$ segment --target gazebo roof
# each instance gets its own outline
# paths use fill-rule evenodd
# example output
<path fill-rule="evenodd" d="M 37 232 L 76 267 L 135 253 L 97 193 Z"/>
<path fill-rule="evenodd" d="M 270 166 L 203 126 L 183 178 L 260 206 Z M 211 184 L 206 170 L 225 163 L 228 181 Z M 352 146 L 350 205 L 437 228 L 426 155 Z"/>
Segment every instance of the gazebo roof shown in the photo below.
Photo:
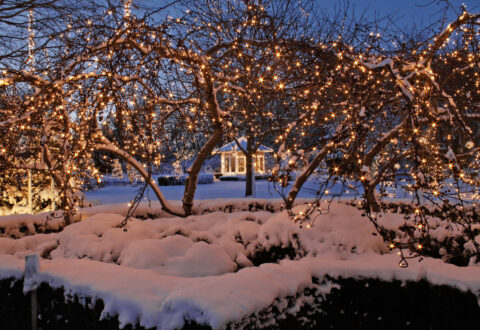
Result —
<path fill-rule="evenodd" d="M 235 141 L 232 142 L 227 144 L 215 150 L 214 153 L 226 152 L 233 151 L 241 151 L 241 150 Z M 246 150 L 247 148 L 247 141 L 246 137 L 243 136 L 238 139 L 238 141 L 243 149 Z M 257 151 L 268 152 L 273 152 L 273 149 L 268 147 L 264 145 L 260 145 L 257 150 Z"/>

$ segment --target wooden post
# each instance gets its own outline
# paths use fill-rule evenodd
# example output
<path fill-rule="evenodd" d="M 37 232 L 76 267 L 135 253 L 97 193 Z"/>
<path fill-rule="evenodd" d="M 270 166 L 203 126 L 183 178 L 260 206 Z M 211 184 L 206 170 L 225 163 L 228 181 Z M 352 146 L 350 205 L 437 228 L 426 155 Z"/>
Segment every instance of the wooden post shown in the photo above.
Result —
<path fill-rule="evenodd" d="M 25 256 L 25 265 L 24 286 L 23 290 L 25 294 L 29 291 L 31 299 L 31 330 L 37 330 L 37 322 L 38 318 L 37 309 L 37 289 L 38 285 L 37 281 L 37 277 L 39 270 L 39 254 L 33 254 Z"/>
<path fill-rule="evenodd" d="M 30 292 L 31 302 L 31 329 L 33 330 L 37 330 L 37 321 L 38 317 L 37 306 L 37 289 L 35 289 Z"/>

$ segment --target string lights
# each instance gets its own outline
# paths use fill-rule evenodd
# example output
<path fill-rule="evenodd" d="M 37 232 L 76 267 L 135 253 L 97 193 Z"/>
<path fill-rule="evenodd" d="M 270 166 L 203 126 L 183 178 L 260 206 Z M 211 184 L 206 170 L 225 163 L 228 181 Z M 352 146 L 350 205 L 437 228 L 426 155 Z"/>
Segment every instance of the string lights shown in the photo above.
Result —
<path fill-rule="evenodd" d="M 328 211 L 327 202 L 346 195 L 360 199 L 367 215 L 391 249 L 409 249 L 418 255 L 429 249 L 431 211 L 425 208 L 426 203 L 437 209 L 462 205 L 466 211 L 455 212 L 455 222 L 471 230 L 469 209 L 475 208 L 479 193 L 478 170 L 479 164 L 478 135 L 480 92 L 478 40 L 479 36 L 478 17 L 465 11 L 457 19 L 436 35 L 401 47 L 401 38 L 396 39 L 392 49 L 386 47 L 392 41 L 377 31 L 339 29 L 329 37 L 311 35 L 304 14 L 285 7 L 276 9 L 276 19 L 272 18 L 274 8 L 255 2 L 228 1 L 229 6 L 191 7 L 183 16 L 167 18 L 155 24 L 135 16 L 131 9 L 132 0 L 125 0 L 116 8 L 108 8 L 83 20 L 68 16 L 66 26 L 42 49 L 42 42 L 35 43 L 33 10 L 28 17 L 28 55 L 23 61 L 26 72 L 7 62 L 2 63 L 0 83 L 1 96 L 0 129 L 2 136 L 0 162 L 9 180 L 29 165 L 52 176 L 63 200 L 60 206 L 71 211 L 79 204 L 75 192 L 92 179 L 101 183 L 101 163 L 114 156 L 130 164 L 146 178 L 147 169 L 168 162 L 193 159 L 181 211 L 170 205 L 156 186 L 155 192 L 166 211 L 184 216 L 190 213 L 199 171 L 204 161 L 222 140 L 248 136 L 251 153 L 264 141 L 275 147 L 275 165 L 271 181 L 282 196 L 294 220 L 313 227 L 315 216 Z M 403 233 L 394 237 L 382 227 L 379 215 L 388 199 L 397 197 L 401 191 L 411 198 L 411 217 L 406 220 Z M 293 214 L 292 207 L 301 188 L 316 173 L 318 177 L 317 199 L 299 214 Z"/>

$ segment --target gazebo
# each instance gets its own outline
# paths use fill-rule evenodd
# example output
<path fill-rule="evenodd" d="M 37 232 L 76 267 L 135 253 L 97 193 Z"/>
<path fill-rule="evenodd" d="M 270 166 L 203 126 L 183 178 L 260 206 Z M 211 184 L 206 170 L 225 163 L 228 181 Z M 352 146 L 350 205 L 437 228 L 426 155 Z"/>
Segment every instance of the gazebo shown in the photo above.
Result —
<path fill-rule="evenodd" d="M 246 175 L 246 157 L 235 141 L 234 141 L 215 150 L 214 153 L 219 153 L 221 156 L 221 172 L 222 176 L 227 176 Z M 273 149 L 263 145 L 260 145 L 253 157 L 255 173 L 260 174 L 265 174 L 265 153 L 273 152 Z M 247 141 L 246 137 L 240 137 L 238 141 L 243 149 L 247 150 Z"/>

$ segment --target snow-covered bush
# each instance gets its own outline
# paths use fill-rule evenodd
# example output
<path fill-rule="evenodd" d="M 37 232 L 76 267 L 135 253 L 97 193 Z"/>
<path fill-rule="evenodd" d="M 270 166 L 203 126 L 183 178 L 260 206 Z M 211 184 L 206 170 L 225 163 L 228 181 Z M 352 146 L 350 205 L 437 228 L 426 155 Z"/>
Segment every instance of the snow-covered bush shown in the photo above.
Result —
<path fill-rule="evenodd" d="M 338 317 L 346 315 L 343 320 L 376 322 L 382 314 L 386 321 L 399 315 L 394 309 L 389 314 L 382 308 L 397 303 L 399 307 L 421 291 L 431 296 L 433 292 L 446 293 L 445 288 L 435 288 L 425 282 L 417 283 L 421 278 L 434 285 L 453 285 L 463 290 L 478 291 L 479 268 L 474 266 L 459 268 L 432 257 L 414 262 L 406 269 L 397 266 L 398 256 L 387 248 L 358 208 L 349 205 L 333 203 L 328 214 L 319 214 L 314 227 L 300 226 L 292 221 L 286 211 L 273 212 L 259 209 L 281 209 L 281 201 L 237 200 L 199 201 L 194 208 L 198 214 L 181 220 L 163 213 L 158 219 L 131 219 L 122 227 L 128 207 L 124 205 L 94 207 L 83 210 L 84 219 L 65 227 L 62 231 L 31 235 L 19 231 L 17 238 L 0 237 L 0 278 L 23 277 L 24 256 L 34 253 L 41 255 L 40 281 L 70 297 L 78 296 L 79 302 L 102 300 L 103 315 L 117 315 L 121 326 L 128 324 L 165 329 L 181 328 L 188 323 L 204 324 L 213 328 L 248 326 L 277 328 L 290 327 L 295 319 L 300 328 L 332 324 L 339 326 Z M 40 214 L 28 218 L 17 215 L 0 220 L 11 235 L 22 224 L 34 232 L 40 224 Z M 468 308 L 458 308 L 459 313 L 469 320 L 479 306 L 475 295 L 467 294 Z M 396 229 L 404 223 L 401 213 L 386 213 L 384 221 Z M 137 208 L 139 215 L 162 212 L 159 203 L 151 210 L 147 202 Z M 297 205 L 294 211 L 301 212 L 309 205 Z M 44 320 L 49 319 L 50 312 L 43 309 Z M 454 297 L 459 291 L 448 291 L 449 297 Z M 61 319 L 71 317 L 63 309 Z M 232 212 L 221 208 L 230 204 Z M 417 318 L 411 322 L 423 322 L 424 318 Z M 379 300 L 366 298 L 378 295 Z M 235 211 L 243 208 L 251 211 Z M 46 226 L 55 224 L 45 221 Z"/>
<path fill-rule="evenodd" d="M 173 185 L 185 185 L 186 180 L 188 176 L 186 175 L 160 175 L 157 180 L 158 181 L 158 185 L 162 186 Z M 214 174 L 208 173 L 200 173 L 198 177 L 198 184 L 210 184 L 214 182 Z"/>

